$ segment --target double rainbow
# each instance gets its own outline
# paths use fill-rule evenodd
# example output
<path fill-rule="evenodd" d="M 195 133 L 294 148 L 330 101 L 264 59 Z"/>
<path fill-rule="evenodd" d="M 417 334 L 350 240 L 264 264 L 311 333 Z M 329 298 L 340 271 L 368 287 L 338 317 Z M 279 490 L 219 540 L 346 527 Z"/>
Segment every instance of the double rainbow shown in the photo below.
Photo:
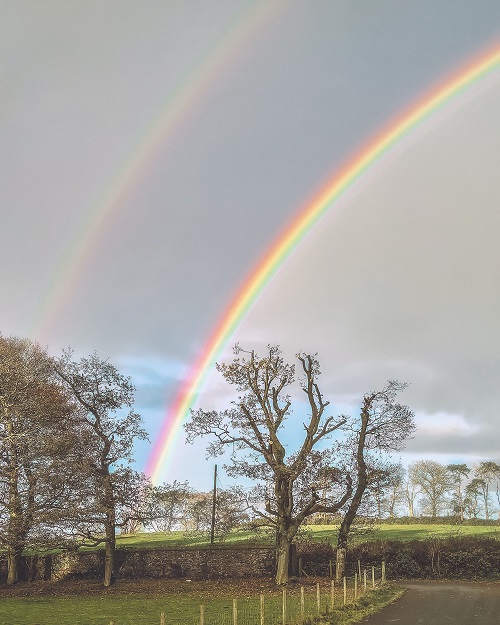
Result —
<path fill-rule="evenodd" d="M 399 144 L 432 116 L 446 108 L 454 100 L 500 68 L 500 47 L 496 46 L 445 81 L 397 118 L 366 144 L 364 148 L 344 165 L 341 170 L 336 172 L 323 188 L 306 203 L 256 266 L 236 293 L 178 391 L 174 400 L 167 412 L 161 430 L 147 464 L 146 473 L 157 483 L 163 470 L 168 467 L 167 460 L 179 437 L 180 428 L 199 394 L 208 373 L 236 329 L 273 276 L 307 234 L 324 215 L 335 206 L 344 195 L 365 173 L 376 165 L 392 149 Z"/>

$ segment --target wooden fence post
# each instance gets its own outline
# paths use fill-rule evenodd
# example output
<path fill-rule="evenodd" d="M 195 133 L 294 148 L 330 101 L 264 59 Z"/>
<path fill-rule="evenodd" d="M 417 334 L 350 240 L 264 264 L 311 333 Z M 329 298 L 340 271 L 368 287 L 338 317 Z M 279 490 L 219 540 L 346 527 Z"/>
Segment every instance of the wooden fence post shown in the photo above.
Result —
<path fill-rule="evenodd" d="M 320 584 L 321 583 L 317 582 L 316 590 L 317 600 L 317 614 L 320 615 L 321 606 L 320 589 Z"/>
<path fill-rule="evenodd" d="M 282 605 L 282 609 L 283 625 L 287 624 L 286 623 L 287 605 L 286 599 L 287 600 L 286 594 L 286 590 L 284 587 L 283 592 Z"/>
<path fill-rule="evenodd" d="M 375 568 L 376 567 L 372 566 L 372 589 L 375 589 Z"/>
<path fill-rule="evenodd" d="M 160 615 L 160 625 L 165 625 L 165 612 L 162 611 Z M 202 624 L 201 624 L 199 625 L 204 625 Z"/>
<path fill-rule="evenodd" d="M 358 600 L 357 599 L 357 595 L 358 579 L 358 574 L 356 571 L 354 579 L 354 601 Z"/>
<path fill-rule="evenodd" d="M 367 571 L 365 567 L 364 571 L 363 584 L 364 589 L 364 593 L 366 593 L 367 589 Z"/>
<path fill-rule="evenodd" d="M 237 625 L 238 617 L 237 604 L 237 600 L 235 599 L 233 599 L 233 625 Z"/>
<path fill-rule="evenodd" d="M 343 587 L 344 603 L 344 607 L 347 603 L 347 583 L 345 575 L 343 578 Z"/>
<path fill-rule="evenodd" d="M 301 613 L 301 617 L 303 621 L 305 617 L 305 605 L 304 592 L 304 588 L 302 585 L 300 588 L 300 597 Z"/>
<path fill-rule="evenodd" d="M 264 608 L 264 594 L 261 593 L 260 596 L 260 625 L 265 625 Z"/>
<path fill-rule="evenodd" d="M 386 565 L 385 561 L 386 560 L 382 561 L 382 577 L 381 582 L 383 585 L 386 581 L 386 574 L 385 565 Z"/>
<path fill-rule="evenodd" d="M 200 605 L 200 625 L 204 625 L 204 605 Z"/>
<path fill-rule="evenodd" d="M 335 580 L 332 579 L 331 582 L 331 609 L 333 613 L 335 601 Z"/>

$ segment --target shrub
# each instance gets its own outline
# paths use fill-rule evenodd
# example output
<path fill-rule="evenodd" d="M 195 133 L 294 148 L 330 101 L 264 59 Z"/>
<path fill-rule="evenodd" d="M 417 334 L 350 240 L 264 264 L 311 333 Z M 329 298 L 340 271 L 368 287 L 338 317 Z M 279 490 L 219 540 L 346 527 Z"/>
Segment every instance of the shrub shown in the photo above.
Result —
<path fill-rule="evenodd" d="M 418 578 L 423 576 L 423 571 L 421 567 L 411 554 L 406 551 L 396 552 L 387 563 L 387 575 L 389 579 L 410 578 Z"/>
<path fill-rule="evenodd" d="M 393 541 L 380 541 L 359 545 L 348 554 L 349 560 L 354 561 L 360 559 L 364 566 L 375 566 L 380 565 L 381 560 L 386 560 L 388 578 L 425 578 L 478 579 L 483 578 L 500 579 L 500 541 L 494 538 L 468 536 L 466 537 L 438 538 L 405 542 Z"/>

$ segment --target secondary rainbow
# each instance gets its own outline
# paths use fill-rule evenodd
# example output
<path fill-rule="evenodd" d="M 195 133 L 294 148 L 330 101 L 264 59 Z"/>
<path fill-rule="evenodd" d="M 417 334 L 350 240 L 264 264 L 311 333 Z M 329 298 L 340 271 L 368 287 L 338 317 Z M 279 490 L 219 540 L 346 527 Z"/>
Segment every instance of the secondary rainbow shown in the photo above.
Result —
<path fill-rule="evenodd" d="M 399 116 L 367 143 L 363 149 L 346 163 L 299 211 L 296 217 L 281 234 L 250 274 L 233 298 L 180 388 L 164 419 L 161 431 L 148 461 L 146 472 L 154 482 L 158 482 L 162 471 L 166 467 L 168 458 L 177 440 L 181 426 L 198 396 L 208 373 L 232 335 L 272 277 L 300 242 L 315 225 L 345 194 L 362 176 L 385 156 L 389 151 L 434 114 L 444 109 L 452 101 L 500 68 L 500 47 L 497 45 L 448 79 Z"/>
<path fill-rule="evenodd" d="M 203 95 L 215 87 L 220 76 L 225 74 L 264 28 L 273 21 L 286 6 L 284 0 L 265 0 L 252 3 L 237 11 L 223 33 L 166 96 L 146 127 L 139 131 L 135 141 L 121 165 L 105 183 L 101 193 L 84 211 L 80 227 L 70 240 L 47 289 L 45 296 L 34 313 L 31 335 L 43 342 L 50 336 L 50 329 L 56 323 L 79 280 L 93 249 L 102 239 L 106 230 L 113 225 L 113 219 L 140 186 L 150 163 L 154 162 L 160 152 L 165 150 L 176 131 L 187 121 L 188 116 L 203 100 Z"/>

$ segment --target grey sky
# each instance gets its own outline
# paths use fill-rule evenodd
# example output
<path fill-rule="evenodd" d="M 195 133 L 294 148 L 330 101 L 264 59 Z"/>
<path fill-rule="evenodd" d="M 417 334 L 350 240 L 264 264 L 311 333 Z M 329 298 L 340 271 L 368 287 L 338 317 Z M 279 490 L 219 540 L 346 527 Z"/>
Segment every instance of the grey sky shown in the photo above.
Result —
<path fill-rule="evenodd" d="M 0 106 L 2 216 L 0 277 L 4 302 L 0 315 L 1 333 L 35 336 L 42 321 L 48 328 L 40 338 L 55 353 L 70 344 L 81 354 L 97 350 L 128 369 L 138 386 L 138 407 L 154 440 L 169 400 L 244 277 L 297 211 L 356 149 L 420 96 L 500 39 L 500 4 L 495 0 L 409 0 L 250 2 L 232 0 L 203 2 L 49 1 L 1 2 L 0 75 L 3 85 Z M 346 198 L 341 209 L 326 217 L 285 264 L 234 337 L 257 344 L 280 341 L 291 354 L 302 348 L 320 353 L 325 391 L 349 401 L 392 376 L 412 382 L 405 398 L 418 412 L 421 426 L 409 448 L 411 452 L 492 457 L 498 445 L 496 405 L 499 368 L 497 231 L 499 226 L 500 84 L 497 76 L 401 148 Z M 108 225 L 96 235 L 66 295 L 49 320 L 40 318 L 52 285 L 62 278 L 68 257 L 87 220 L 154 122 L 188 80 L 201 81 L 206 64 L 236 28 L 240 33 L 207 83 L 176 117 L 174 129 L 140 171 Z M 168 479 L 197 478 L 181 446 Z M 447 427 L 431 430 L 438 420 Z M 141 465 L 147 451 L 140 447 Z"/>

